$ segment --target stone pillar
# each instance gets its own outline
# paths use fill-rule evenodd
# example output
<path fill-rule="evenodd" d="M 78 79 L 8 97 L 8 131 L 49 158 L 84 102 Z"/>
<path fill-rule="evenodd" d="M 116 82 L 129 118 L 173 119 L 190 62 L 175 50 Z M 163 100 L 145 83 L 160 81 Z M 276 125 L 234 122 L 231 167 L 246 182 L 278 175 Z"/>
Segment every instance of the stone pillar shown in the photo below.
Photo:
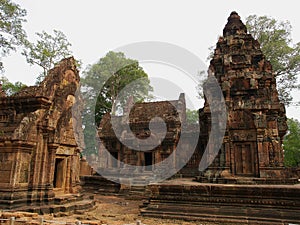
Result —
<path fill-rule="evenodd" d="M 48 144 L 49 159 L 48 161 L 49 165 L 48 167 L 49 171 L 48 169 L 49 182 L 52 188 L 53 188 L 54 177 L 55 169 L 55 163 L 56 151 L 58 147 L 58 145 L 56 144 L 50 144 L 49 146 Z"/>
<path fill-rule="evenodd" d="M 230 154 L 230 160 L 231 164 L 229 165 L 231 165 L 230 170 L 231 170 L 231 174 L 234 175 L 236 174 L 235 167 L 236 166 L 235 163 L 235 151 L 233 142 L 231 142 L 233 141 L 229 142 Z"/>
<path fill-rule="evenodd" d="M 228 142 L 228 138 L 224 139 L 227 141 L 224 143 L 225 153 L 225 169 L 229 174 L 230 172 L 231 169 L 230 168 L 231 162 L 230 164 L 231 155 L 231 151 L 230 144 Z"/>
<path fill-rule="evenodd" d="M 66 164 L 65 169 L 66 169 L 65 174 L 66 172 L 65 179 L 65 185 L 64 192 L 66 193 L 70 193 L 71 187 L 72 189 L 71 185 L 70 180 L 71 182 L 72 175 L 71 170 L 72 160 L 72 156 L 67 156 L 65 160 L 66 160 Z"/>
<path fill-rule="evenodd" d="M 263 136 L 261 135 L 257 135 L 257 141 L 258 157 L 258 166 L 259 168 L 264 167 L 267 159 L 266 160 L 266 155 L 264 147 Z"/>
<path fill-rule="evenodd" d="M 175 172 L 176 170 L 176 151 L 175 153 L 176 149 L 176 145 L 173 145 L 173 149 L 170 154 L 173 154 L 173 159 L 172 157 L 173 162 L 172 166 Z"/>

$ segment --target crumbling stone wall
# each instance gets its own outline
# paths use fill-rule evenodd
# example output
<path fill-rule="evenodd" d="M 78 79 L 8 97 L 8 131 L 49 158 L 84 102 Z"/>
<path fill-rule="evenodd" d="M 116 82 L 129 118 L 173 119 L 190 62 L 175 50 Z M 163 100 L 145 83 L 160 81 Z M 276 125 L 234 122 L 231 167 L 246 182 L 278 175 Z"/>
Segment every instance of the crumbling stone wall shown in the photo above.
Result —
<path fill-rule="evenodd" d="M 75 94 L 79 86 L 79 75 L 75 65 L 75 58 L 69 58 L 61 61 L 59 64 L 49 71 L 45 79 L 40 85 L 25 88 L 11 97 L 0 96 L 0 188 L 0 206 L 7 208 L 25 204 L 35 204 L 48 203 L 52 201 L 55 195 L 55 190 L 65 193 L 76 193 L 79 189 L 79 156 L 82 146 L 77 146 L 76 137 L 80 137 L 81 128 L 80 113 L 79 107 L 72 115 L 72 106 L 81 100 Z"/>

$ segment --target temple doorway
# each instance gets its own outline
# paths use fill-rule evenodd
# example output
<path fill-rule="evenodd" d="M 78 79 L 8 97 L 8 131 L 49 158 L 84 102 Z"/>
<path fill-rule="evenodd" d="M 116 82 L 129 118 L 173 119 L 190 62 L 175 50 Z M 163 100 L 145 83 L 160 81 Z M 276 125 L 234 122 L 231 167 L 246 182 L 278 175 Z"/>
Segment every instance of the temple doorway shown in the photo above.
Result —
<path fill-rule="evenodd" d="M 145 166 L 145 170 L 150 171 L 152 171 L 152 160 L 153 156 L 152 152 L 144 152 Z"/>
<path fill-rule="evenodd" d="M 65 184 L 64 182 L 65 180 L 66 160 L 63 158 L 56 158 L 55 161 L 55 168 L 54 172 L 53 187 L 56 188 L 64 188 Z"/>
<path fill-rule="evenodd" d="M 237 143 L 239 144 L 235 144 L 235 174 L 239 176 L 255 176 L 255 154 L 256 150 L 255 146 L 251 143 Z"/>

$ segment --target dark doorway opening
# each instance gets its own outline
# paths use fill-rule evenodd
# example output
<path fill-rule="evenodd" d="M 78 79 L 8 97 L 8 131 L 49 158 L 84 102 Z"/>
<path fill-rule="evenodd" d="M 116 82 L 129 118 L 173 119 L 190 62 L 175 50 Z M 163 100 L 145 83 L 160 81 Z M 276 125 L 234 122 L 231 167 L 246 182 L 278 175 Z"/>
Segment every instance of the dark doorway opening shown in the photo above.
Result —
<path fill-rule="evenodd" d="M 150 171 L 152 171 L 152 160 L 153 156 L 152 152 L 146 152 L 144 153 L 145 163 L 145 170 Z"/>
<path fill-rule="evenodd" d="M 64 186 L 64 180 L 65 160 L 62 158 L 56 158 L 55 163 L 54 177 L 53 182 L 53 187 L 56 188 L 63 188 Z"/>

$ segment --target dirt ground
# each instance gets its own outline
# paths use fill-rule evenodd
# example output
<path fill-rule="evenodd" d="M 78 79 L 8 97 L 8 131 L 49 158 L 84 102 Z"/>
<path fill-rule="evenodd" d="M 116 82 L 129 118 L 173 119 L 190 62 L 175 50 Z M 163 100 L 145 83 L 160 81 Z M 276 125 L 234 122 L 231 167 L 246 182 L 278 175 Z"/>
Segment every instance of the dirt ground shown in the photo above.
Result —
<path fill-rule="evenodd" d="M 213 225 L 212 223 L 190 222 L 177 220 L 149 218 L 146 218 L 139 215 L 139 207 L 143 201 L 127 200 L 122 197 L 116 196 L 95 196 L 96 204 L 95 208 L 81 215 L 76 214 L 66 217 L 60 219 L 67 220 L 78 220 L 82 221 L 87 220 L 101 221 L 101 223 L 107 225 L 136 225 L 138 220 L 141 221 L 142 225 L 146 224 L 147 225 L 198 225 L 202 224 Z"/>

